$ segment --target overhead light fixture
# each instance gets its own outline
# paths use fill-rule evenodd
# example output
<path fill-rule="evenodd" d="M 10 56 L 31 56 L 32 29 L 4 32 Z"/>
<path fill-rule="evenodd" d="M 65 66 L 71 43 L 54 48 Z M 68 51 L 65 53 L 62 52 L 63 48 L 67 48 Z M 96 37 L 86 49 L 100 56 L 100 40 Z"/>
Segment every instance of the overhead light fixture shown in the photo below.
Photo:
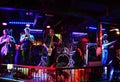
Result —
<path fill-rule="evenodd" d="M 115 33 L 118 35 L 120 35 L 120 31 L 119 30 Z"/>
<path fill-rule="evenodd" d="M 5 22 L 2 23 L 3 26 L 7 26 L 7 23 Z"/>
<path fill-rule="evenodd" d="M 86 36 L 87 34 L 88 33 L 78 32 L 72 32 L 72 36 L 77 37 Z"/>
<path fill-rule="evenodd" d="M 47 25 L 46 28 L 51 28 L 51 26 L 49 25 Z"/>
<path fill-rule="evenodd" d="M 97 30 L 97 27 L 87 27 L 92 30 Z M 103 28 L 101 29 L 104 31 L 107 29 Z"/>
<path fill-rule="evenodd" d="M 26 27 L 30 27 L 30 24 L 26 24 Z"/>
<path fill-rule="evenodd" d="M 14 21 L 10 21 L 9 24 L 33 24 L 33 22 L 20 22 Z"/>
<path fill-rule="evenodd" d="M 119 31 L 119 29 L 115 28 L 113 29 L 111 29 L 110 32 L 115 31 Z"/>

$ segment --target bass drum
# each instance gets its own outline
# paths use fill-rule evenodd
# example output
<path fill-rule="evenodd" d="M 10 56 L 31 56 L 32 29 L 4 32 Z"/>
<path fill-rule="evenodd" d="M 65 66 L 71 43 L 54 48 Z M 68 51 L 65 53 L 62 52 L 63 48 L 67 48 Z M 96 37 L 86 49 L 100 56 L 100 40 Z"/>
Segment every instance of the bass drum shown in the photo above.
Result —
<path fill-rule="evenodd" d="M 64 67 L 68 66 L 69 62 L 69 56 L 65 54 L 62 54 L 58 56 L 56 60 L 56 67 Z"/>

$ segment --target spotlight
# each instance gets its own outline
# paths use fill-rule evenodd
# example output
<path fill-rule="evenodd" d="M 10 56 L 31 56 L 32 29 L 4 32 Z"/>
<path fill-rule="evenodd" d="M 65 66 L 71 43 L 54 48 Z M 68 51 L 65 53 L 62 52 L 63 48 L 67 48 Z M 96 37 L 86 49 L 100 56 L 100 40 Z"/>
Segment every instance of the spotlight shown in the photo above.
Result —
<path fill-rule="evenodd" d="M 118 31 L 115 33 L 118 35 L 120 35 L 120 32 Z"/>
<path fill-rule="evenodd" d="M 49 25 L 47 26 L 45 27 L 47 28 L 51 28 L 51 26 Z"/>
<path fill-rule="evenodd" d="M 4 22 L 3 21 L 2 25 L 5 26 L 8 24 Z"/>
<path fill-rule="evenodd" d="M 30 24 L 26 24 L 26 27 L 30 27 Z"/>

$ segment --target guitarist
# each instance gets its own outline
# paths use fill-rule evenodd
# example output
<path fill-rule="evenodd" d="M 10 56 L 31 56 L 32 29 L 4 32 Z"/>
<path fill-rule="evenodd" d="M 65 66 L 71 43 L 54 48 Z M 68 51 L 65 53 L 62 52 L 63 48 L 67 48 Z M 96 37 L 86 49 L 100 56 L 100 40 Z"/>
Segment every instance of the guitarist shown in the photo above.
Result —
<path fill-rule="evenodd" d="M 104 34 L 102 38 L 102 63 L 104 65 L 106 65 L 108 58 L 108 46 L 103 46 L 104 45 L 108 43 L 107 37 L 109 36 L 106 34 Z"/>
<path fill-rule="evenodd" d="M 0 38 L 0 42 L 1 50 L 0 49 L 1 53 L 0 53 L 3 59 L 3 63 L 7 63 L 6 64 L 10 63 L 14 63 L 15 47 L 13 46 L 15 43 L 15 41 L 14 36 L 13 38 L 10 34 L 9 36 L 9 30 L 7 29 L 3 29 L 3 34 Z"/>
<path fill-rule="evenodd" d="M 48 34 L 45 38 L 43 42 L 43 45 L 46 49 L 48 53 L 47 60 L 47 67 L 50 67 L 55 65 L 57 53 L 56 55 L 57 52 L 56 51 L 57 46 L 60 44 L 60 40 L 58 39 L 59 38 L 54 35 L 55 34 L 54 29 L 50 28 L 48 32 Z"/>

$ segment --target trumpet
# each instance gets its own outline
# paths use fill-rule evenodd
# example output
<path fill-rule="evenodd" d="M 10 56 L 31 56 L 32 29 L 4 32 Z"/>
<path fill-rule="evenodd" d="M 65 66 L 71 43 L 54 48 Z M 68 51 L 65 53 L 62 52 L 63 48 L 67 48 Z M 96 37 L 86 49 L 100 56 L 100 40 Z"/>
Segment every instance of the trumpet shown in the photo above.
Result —
<path fill-rule="evenodd" d="M 27 35 L 25 35 L 25 38 L 29 38 L 29 36 Z"/>

